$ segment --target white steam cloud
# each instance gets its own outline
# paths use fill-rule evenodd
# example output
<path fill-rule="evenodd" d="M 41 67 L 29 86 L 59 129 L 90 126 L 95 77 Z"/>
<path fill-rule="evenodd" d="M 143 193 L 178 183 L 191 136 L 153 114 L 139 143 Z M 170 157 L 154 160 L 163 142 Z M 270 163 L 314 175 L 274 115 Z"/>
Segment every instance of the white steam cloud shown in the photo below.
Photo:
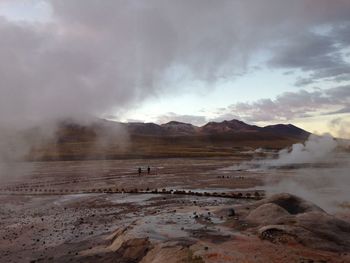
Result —
<path fill-rule="evenodd" d="M 332 136 L 328 135 L 319 136 L 315 135 L 311 135 L 305 143 L 298 143 L 292 145 L 291 149 L 284 149 L 278 152 L 278 159 L 264 160 L 257 162 L 262 166 L 273 167 L 277 167 L 281 166 L 299 164 L 313 164 L 321 162 L 329 161 L 332 155 L 338 144 Z"/>
<path fill-rule="evenodd" d="M 11 130 L 23 130 L 49 123 L 55 128 L 55 121 L 68 118 L 80 121 L 107 114 L 119 115 L 151 96 L 184 91 L 179 80 L 186 79 L 200 80 L 207 84 L 222 78 L 232 78 L 249 70 L 263 54 L 275 54 L 269 65 L 273 68 L 300 69 L 318 78 L 320 72 L 345 68 L 348 73 L 348 66 L 339 55 L 344 47 L 348 47 L 348 38 L 331 37 L 338 43 L 329 43 L 329 38 L 317 33 L 317 27 L 329 24 L 333 34 L 341 32 L 344 37 L 349 29 L 347 22 L 350 16 L 350 2 L 343 0 L 321 0 L 316 4 L 311 0 L 282 1 L 278 0 L 216 1 L 180 0 L 176 1 L 160 0 L 141 1 L 135 0 L 53 0 L 44 2 L 52 9 L 52 16 L 40 22 L 11 20 L 10 16 L 0 16 L 0 137 L 13 134 Z M 11 149 L 0 156 L 22 156 L 26 154 L 30 140 L 23 144 L 20 140 L 13 140 L 16 146 L 12 148 L 10 140 L 2 139 L 5 146 L 0 151 Z M 306 39 L 314 52 L 308 52 L 309 46 L 298 45 Z M 9 4 L 22 1 L 2 0 L 0 4 Z M 48 135 L 53 129 L 42 129 Z M 319 59 L 323 54 L 327 54 L 326 59 Z M 276 50 L 276 43 L 282 45 Z M 311 58 L 304 55 L 311 53 Z"/>
<path fill-rule="evenodd" d="M 0 125 L 31 125 L 35 122 L 69 117 L 78 119 L 88 116 L 100 116 L 104 114 L 121 114 L 151 96 L 167 93 L 184 91 L 185 87 L 181 88 L 181 79 L 200 80 L 206 83 L 214 82 L 220 78 L 232 78 L 238 74 L 243 74 L 255 65 L 257 57 L 261 58 L 261 53 L 272 53 L 274 63 L 268 63 L 269 67 L 299 68 L 315 75 L 319 71 L 329 71 L 334 68 L 346 68 L 335 47 L 347 46 L 348 38 L 336 38 L 342 43 L 329 43 L 329 38 L 315 33 L 320 25 L 329 25 L 337 33 L 339 29 L 345 36 L 350 12 L 350 2 L 343 0 L 319 0 L 316 5 L 313 0 L 300 0 L 290 1 L 268 0 L 231 1 L 189 0 L 169 1 L 165 0 L 136 1 L 110 0 L 54 0 L 45 2 L 52 11 L 52 17 L 41 22 L 15 22 L 0 16 Z M 311 38 L 312 53 L 308 51 L 311 47 L 300 44 Z M 293 47 L 293 63 L 284 60 L 289 57 Z M 22 0 L 3 0 L 0 4 L 18 2 Z M 320 60 L 324 54 L 332 57 Z M 276 50 L 276 43 L 282 44 Z M 313 57 L 305 57 L 305 52 Z M 211 88 L 216 85 L 204 85 Z M 335 62 L 329 65 L 329 61 Z"/>
<path fill-rule="evenodd" d="M 350 184 L 350 153 L 341 140 L 339 141 L 328 135 L 320 136 L 311 135 L 305 143 L 294 144 L 291 148 L 284 149 L 279 152 L 276 158 L 269 158 L 261 160 L 254 160 L 244 163 L 232 169 L 239 170 L 251 169 L 265 173 L 267 177 L 264 188 L 268 194 L 272 194 L 286 192 L 300 196 L 317 204 L 324 209 L 330 212 L 335 212 L 344 205 L 350 207 L 350 196 L 349 192 Z"/>
<path fill-rule="evenodd" d="M 277 183 L 273 183 L 267 181 L 265 189 L 268 194 L 272 194 L 284 192 L 291 193 L 304 198 L 318 205 L 329 212 L 336 212 L 344 208 L 350 209 L 350 196 L 349 192 L 350 182 L 349 169 L 350 171 L 349 152 L 347 155 L 342 157 L 342 162 L 333 167 L 313 168 L 304 168 L 300 169 L 294 174 L 286 178 L 284 178 Z"/>

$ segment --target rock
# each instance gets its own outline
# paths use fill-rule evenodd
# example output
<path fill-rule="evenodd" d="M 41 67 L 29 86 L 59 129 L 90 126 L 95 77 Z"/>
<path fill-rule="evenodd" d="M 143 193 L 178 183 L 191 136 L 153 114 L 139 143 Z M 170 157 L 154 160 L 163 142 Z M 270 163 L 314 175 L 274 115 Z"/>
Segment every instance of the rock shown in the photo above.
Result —
<path fill-rule="evenodd" d="M 194 244 L 191 243 L 187 244 L 182 242 L 180 243 L 171 241 L 169 242 L 161 242 L 158 244 L 156 244 L 154 248 L 148 252 L 146 256 L 142 259 L 140 263 L 146 263 L 153 262 L 157 263 L 168 262 L 189 262 L 189 255 L 191 251 L 190 251 L 189 247 Z M 190 262 L 194 262 L 196 261 L 192 261 Z"/>
<path fill-rule="evenodd" d="M 281 207 L 287 211 L 289 213 L 294 215 L 307 212 L 316 211 L 321 212 L 325 212 L 324 210 L 312 203 L 302 199 L 294 195 L 293 195 L 286 193 L 280 193 L 282 194 L 277 194 L 270 197 L 264 200 L 262 200 L 266 203 L 273 203 Z"/>
<path fill-rule="evenodd" d="M 228 217 L 232 217 L 235 216 L 235 210 L 233 208 L 229 208 L 231 209 L 228 209 L 227 214 Z"/>
<path fill-rule="evenodd" d="M 278 225 L 270 225 L 268 226 L 262 227 L 258 230 L 258 234 L 261 239 L 271 241 L 269 242 L 276 243 L 284 243 L 292 241 L 296 241 L 296 236 L 292 233 L 293 231 L 290 227 L 286 226 Z"/>
<path fill-rule="evenodd" d="M 274 242 L 297 242 L 311 248 L 339 252 L 345 252 L 350 251 L 350 223 L 346 222 L 326 213 L 325 211 L 313 204 L 293 195 L 287 194 L 277 194 L 252 205 L 253 210 L 244 218 L 253 228 L 258 226 L 257 231 L 258 236 L 262 239 Z"/>
<path fill-rule="evenodd" d="M 119 249 L 115 252 L 116 254 L 116 258 L 121 259 L 122 259 L 126 262 L 139 262 L 147 253 L 151 248 L 151 242 L 147 239 L 149 238 L 133 238 L 135 239 L 130 239 L 124 242 L 123 243 Z"/>

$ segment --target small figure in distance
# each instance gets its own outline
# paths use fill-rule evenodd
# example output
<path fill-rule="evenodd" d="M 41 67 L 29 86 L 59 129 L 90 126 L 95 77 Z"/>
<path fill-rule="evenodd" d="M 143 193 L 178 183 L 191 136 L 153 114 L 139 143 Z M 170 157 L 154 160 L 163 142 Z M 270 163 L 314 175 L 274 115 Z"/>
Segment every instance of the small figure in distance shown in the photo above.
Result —
<path fill-rule="evenodd" d="M 148 166 L 147 171 L 147 172 L 149 175 L 151 170 L 150 166 Z"/>
<path fill-rule="evenodd" d="M 139 166 L 138 171 L 139 176 L 140 176 L 142 171 L 141 166 L 140 168 Z"/>

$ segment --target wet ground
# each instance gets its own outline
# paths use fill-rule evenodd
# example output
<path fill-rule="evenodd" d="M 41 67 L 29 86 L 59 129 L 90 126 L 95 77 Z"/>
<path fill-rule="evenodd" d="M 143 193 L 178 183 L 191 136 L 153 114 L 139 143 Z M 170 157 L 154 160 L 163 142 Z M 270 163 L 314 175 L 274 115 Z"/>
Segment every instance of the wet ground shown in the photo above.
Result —
<path fill-rule="evenodd" d="M 266 173 L 260 172 L 225 169 L 240 161 L 233 158 L 200 158 L 194 159 L 113 160 L 109 161 L 78 161 L 23 163 L 17 167 L 21 176 L 10 178 L 0 186 L 0 262 L 244 262 L 346 262 L 347 256 L 331 252 L 311 250 L 300 245 L 288 246 L 263 241 L 251 233 L 244 231 L 246 223 L 240 220 L 239 207 L 253 203 L 264 196 L 263 185 L 266 180 Z M 137 172 L 137 167 L 143 167 L 141 177 Z M 146 167 L 151 166 L 151 173 L 147 174 Z M 217 211 L 227 209 L 223 214 Z"/>
<path fill-rule="evenodd" d="M 40 196 L 12 196 L 4 195 L 0 196 L 1 203 L 5 204 L 0 208 L 1 223 L 0 228 L 0 257 L 7 262 L 28 262 L 32 260 L 43 261 L 64 261 L 68 258 L 79 260 L 79 256 L 90 254 L 89 250 L 95 251 L 98 246 L 104 247 L 108 244 L 107 237 L 116 230 L 129 227 L 128 235 L 135 237 L 148 237 L 151 241 L 160 242 L 175 239 L 190 238 L 194 232 L 205 228 L 216 232 L 214 223 L 220 223 L 221 219 L 210 214 L 210 210 L 217 206 L 228 206 L 248 201 L 223 198 L 199 197 L 191 197 L 178 195 L 126 194 L 103 194 L 88 194 Z"/>
<path fill-rule="evenodd" d="M 18 173 L 21 175 L 9 177 L 6 184 L 0 185 L 0 192 L 4 193 L 8 192 L 13 193 L 53 193 L 105 191 L 109 188 L 128 191 L 134 189 L 142 190 L 151 189 L 200 189 L 205 190 L 226 188 L 231 189 L 241 189 L 258 186 L 263 184 L 261 174 L 241 171 L 232 171 L 228 172 L 221 169 L 239 161 L 233 158 L 218 159 L 216 158 L 196 158 L 187 159 L 183 159 L 162 159 L 140 160 L 110 160 L 88 161 L 71 161 L 37 162 L 16 164 Z M 142 172 L 140 177 L 137 171 L 138 167 L 142 167 Z M 149 165 L 151 169 L 150 175 L 146 170 Z"/>

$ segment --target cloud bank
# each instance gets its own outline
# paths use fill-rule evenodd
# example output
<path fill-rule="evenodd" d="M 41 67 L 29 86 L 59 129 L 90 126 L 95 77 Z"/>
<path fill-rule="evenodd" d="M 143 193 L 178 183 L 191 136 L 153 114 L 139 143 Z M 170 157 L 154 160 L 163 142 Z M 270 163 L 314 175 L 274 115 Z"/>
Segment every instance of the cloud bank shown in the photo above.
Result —
<path fill-rule="evenodd" d="M 336 140 L 328 135 L 319 136 L 311 135 L 305 143 L 298 143 L 288 148 L 280 150 L 275 158 L 269 157 L 261 159 L 254 159 L 226 169 L 231 170 L 252 170 L 266 173 L 266 179 L 263 187 L 269 195 L 284 192 L 295 194 L 313 202 L 331 213 L 341 209 L 341 206 L 350 202 L 350 197 L 348 193 L 350 182 L 349 172 L 350 167 L 348 146 L 342 140 Z M 269 153 L 262 149 L 258 149 L 257 152 L 262 153 L 262 152 Z"/>
<path fill-rule="evenodd" d="M 311 0 L 281 1 L 276 0 L 220 1 L 181 0 L 177 1 L 151 0 L 146 2 L 132 1 L 64 0 L 46 1 L 52 10 L 51 20 L 41 22 L 12 21 L 0 16 L 0 117 L 1 125 L 31 123 L 45 119 L 90 116 L 99 116 L 113 112 L 121 113 L 148 98 L 164 92 L 171 93 L 179 92 L 169 80 L 178 80 L 185 76 L 212 84 L 219 78 L 231 78 L 248 70 L 258 54 L 267 54 L 265 64 L 272 68 L 283 68 L 302 71 L 309 75 L 304 81 L 316 81 L 326 78 L 335 78 L 349 79 L 344 51 L 350 42 L 349 35 L 350 2 L 345 0 L 321 0 L 316 2 Z M 274 101 L 260 101 L 257 106 L 275 109 Z M 243 111 L 247 107 L 243 104 L 235 106 Z M 283 117 L 289 117 L 291 113 L 285 112 Z"/>
<path fill-rule="evenodd" d="M 317 204 L 329 212 L 334 212 L 340 209 L 342 205 L 346 204 L 350 202 L 350 197 L 348 193 L 348 189 L 350 185 L 350 179 L 348 171 L 350 167 L 349 158 L 349 152 L 345 151 L 344 152 L 337 150 L 338 146 L 344 147 L 341 141 L 335 141 L 331 136 L 323 136 L 321 137 L 312 136 L 303 144 L 294 144 L 292 148 L 280 151 L 277 159 L 265 160 L 259 162 L 262 166 L 278 168 L 287 165 L 310 164 L 316 165 L 319 164 L 329 164 L 324 167 L 299 167 L 294 174 L 285 177 L 277 182 L 267 182 L 266 191 L 270 194 L 282 192 L 286 192 L 298 195 Z"/>
<path fill-rule="evenodd" d="M 294 92 L 285 92 L 273 99 L 268 98 L 246 103 L 243 102 L 230 105 L 229 107 L 221 109 L 221 114 L 219 111 L 219 115 L 223 115 L 234 114 L 240 118 L 251 122 L 264 121 L 284 121 L 296 118 L 300 118 L 312 116 L 314 114 L 331 115 L 341 113 L 347 113 L 350 105 L 350 86 L 348 85 L 327 89 L 317 89 L 313 91 L 302 90 Z"/>

